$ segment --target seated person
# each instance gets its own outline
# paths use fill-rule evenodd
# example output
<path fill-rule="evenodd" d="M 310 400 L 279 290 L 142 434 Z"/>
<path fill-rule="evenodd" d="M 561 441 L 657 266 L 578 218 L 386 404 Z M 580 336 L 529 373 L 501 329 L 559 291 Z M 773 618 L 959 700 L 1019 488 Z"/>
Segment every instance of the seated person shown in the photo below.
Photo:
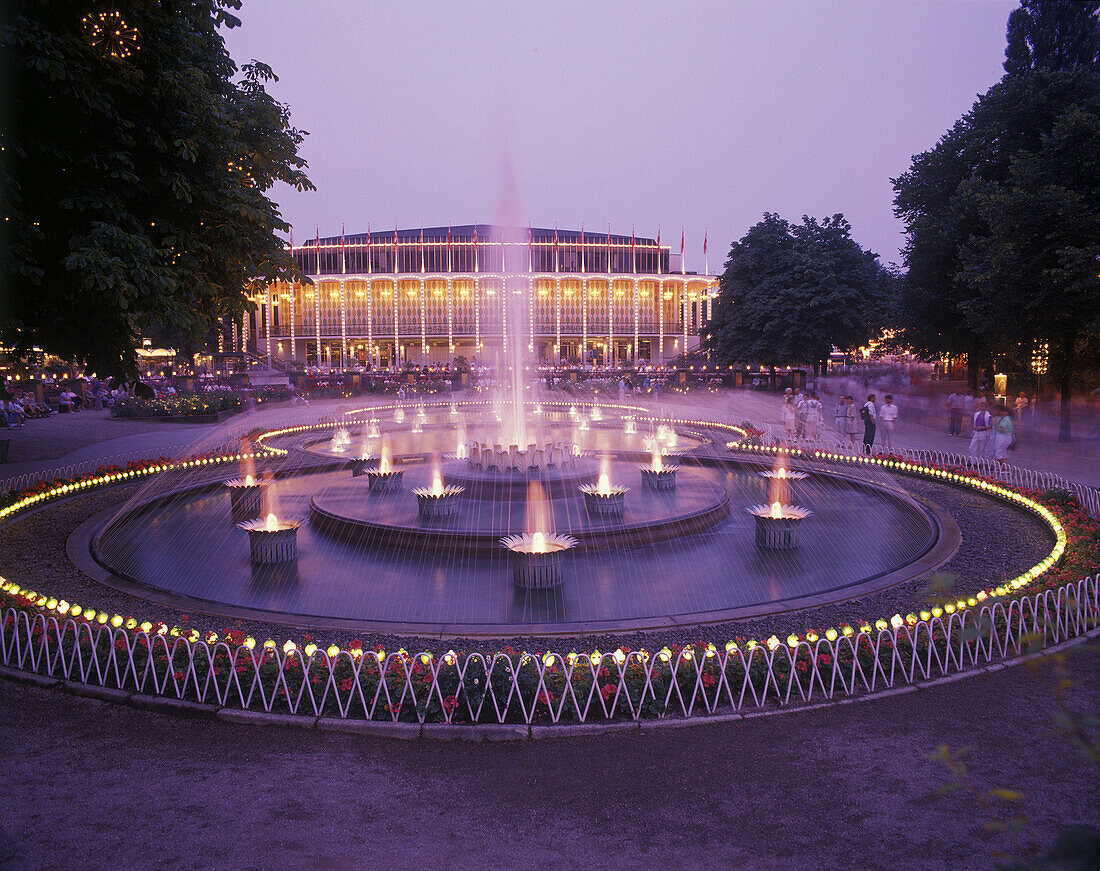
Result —
<path fill-rule="evenodd" d="M 70 393 L 67 389 L 63 389 L 60 394 L 58 400 L 60 413 L 70 413 L 74 411 L 74 394 Z"/>

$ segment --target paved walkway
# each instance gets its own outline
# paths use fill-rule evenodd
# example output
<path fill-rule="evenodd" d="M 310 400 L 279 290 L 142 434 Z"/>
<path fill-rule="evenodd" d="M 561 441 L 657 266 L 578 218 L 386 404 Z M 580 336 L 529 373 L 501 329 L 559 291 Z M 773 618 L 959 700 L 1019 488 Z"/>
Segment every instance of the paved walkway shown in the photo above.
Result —
<path fill-rule="evenodd" d="M 938 795 L 947 770 L 927 758 L 940 745 L 972 748 L 966 759 L 976 789 L 1021 789 L 1032 835 L 1047 846 L 1067 824 L 1100 824 L 1098 774 L 1051 728 L 1052 676 L 1017 667 L 891 697 L 811 711 L 692 728 L 502 744 L 403 742 L 345 734 L 181 719 L 0 681 L 0 744 L 6 800 L 0 803 L 0 867 L 10 869 L 151 867 L 205 869 L 517 869 L 870 869 L 991 869 L 994 851 L 1011 848 L 1006 836 L 983 831 L 984 811 L 967 791 Z M 1079 716 L 1097 711 L 1097 652 L 1075 649 L 1068 709 Z M 992 801 L 1007 817 L 1018 805 Z"/>
<path fill-rule="evenodd" d="M 178 424 L 110 419 L 106 411 L 83 412 L 28 422 L 22 430 L 5 431 L 0 437 L 12 440 L 8 463 L 0 466 L 0 479 L 46 469 L 138 451 L 149 456 L 193 446 L 196 450 L 220 440 L 220 434 L 252 425 L 272 425 L 289 417 L 316 416 L 387 399 L 352 400 L 315 400 L 309 408 L 278 407 L 233 417 L 218 425 Z M 1081 440 L 1059 444 L 1049 431 L 1025 432 L 1009 461 L 1022 467 L 1054 472 L 1072 480 L 1100 487 L 1100 440 Z M 658 407 L 666 413 L 696 409 L 724 414 L 736 421 L 744 419 L 781 426 L 780 394 L 743 390 L 733 390 L 716 393 L 694 393 L 661 401 Z M 969 438 L 948 436 L 945 420 L 938 411 L 909 410 L 904 397 L 897 398 L 902 410 L 895 441 L 902 447 L 967 453 Z M 825 398 L 826 426 L 831 426 L 832 400 Z M 652 407 L 653 403 L 643 400 L 638 403 Z"/>

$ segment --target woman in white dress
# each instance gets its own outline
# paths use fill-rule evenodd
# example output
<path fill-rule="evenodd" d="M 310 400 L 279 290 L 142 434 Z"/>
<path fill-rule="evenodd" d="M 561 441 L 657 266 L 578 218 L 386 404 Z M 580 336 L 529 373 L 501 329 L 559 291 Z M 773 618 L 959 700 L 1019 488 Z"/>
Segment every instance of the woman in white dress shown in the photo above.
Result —
<path fill-rule="evenodd" d="M 784 397 L 782 409 L 782 420 L 787 439 L 792 441 L 795 437 L 796 429 L 796 412 L 792 396 L 788 395 Z"/>

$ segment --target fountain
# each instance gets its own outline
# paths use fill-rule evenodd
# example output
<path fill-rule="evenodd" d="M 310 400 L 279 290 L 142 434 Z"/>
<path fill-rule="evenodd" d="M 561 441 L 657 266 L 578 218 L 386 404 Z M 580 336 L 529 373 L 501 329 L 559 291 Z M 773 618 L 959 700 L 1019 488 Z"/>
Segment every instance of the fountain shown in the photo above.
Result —
<path fill-rule="evenodd" d="M 396 469 L 392 462 L 388 443 L 384 442 L 382 448 L 379 464 L 366 469 L 366 476 L 368 480 L 369 492 L 376 493 L 394 492 L 401 489 L 403 478 L 403 470 Z"/>
<path fill-rule="evenodd" d="M 631 416 L 623 416 L 624 425 L 624 434 L 629 435 L 636 434 L 637 431 L 635 418 Z"/>
<path fill-rule="evenodd" d="M 369 420 L 368 425 L 367 438 L 380 438 L 380 430 L 379 426 L 380 422 L 376 417 Z"/>
<path fill-rule="evenodd" d="M 457 512 L 459 505 L 458 499 L 465 490 L 462 486 L 444 485 L 442 478 L 440 463 L 438 456 L 433 458 L 432 469 L 432 482 L 430 487 L 413 489 L 413 493 L 417 498 L 419 518 L 423 520 L 430 520 L 449 517 L 453 517 Z"/>
<path fill-rule="evenodd" d="M 807 479 L 807 474 L 801 472 L 788 470 L 785 464 L 783 454 L 778 454 L 774 469 L 760 472 L 760 476 L 769 481 L 769 489 L 768 504 L 778 503 L 785 504 L 791 502 L 791 482 Z"/>
<path fill-rule="evenodd" d="M 349 431 L 345 428 L 339 428 L 334 433 L 331 443 L 331 450 L 336 453 L 344 453 L 351 440 Z"/>
<path fill-rule="evenodd" d="M 676 475 L 680 467 L 675 464 L 665 464 L 661 452 L 655 448 L 652 452 L 650 465 L 639 467 L 643 486 L 648 489 L 658 491 L 670 491 L 676 488 Z"/>
<path fill-rule="evenodd" d="M 238 528 L 248 533 L 251 564 L 256 565 L 263 565 L 286 562 L 297 558 L 297 531 L 302 522 L 291 520 L 279 520 L 275 513 L 271 512 L 263 519 L 248 520 L 237 524 Z"/>
<path fill-rule="evenodd" d="M 577 539 L 567 535 L 560 535 L 550 532 L 546 500 L 541 488 L 537 482 L 532 482 L 529 489 L 526 509 L 527 529 L 524 533 L 507 536 L 500 539 L 500 544 L 509 551 L 513 564 L 513 580 L 516 585 L 525 589 L 545 589 L 560 586 L 562 582 L 562 563 L 565 552 L 578 544 Z"/>
<path fill-rule="evenodd" d="M 269 484 L 256 478 L 249 472 L 245 477 L 224 481 L 230 497 L 231 511 L 231 518 L 234 523 L 260 518 L 263 514 L 264 493 Z"/>
<path fill-rule="evenodd" d="M 606 455 L 602 457 L 598 482 L 594 485 L 588 484 L 580 486 L 580 490 L 584 496 L 585 506 L 587 510 L 593 514 L 605 516 L 619 517 L 623 516 L 625 498 L 628 488 L 610 484 L 610 464 Z"/>
<path fill-rule="evenodd" d="M 399 407 L 395 409 L 393 417 L 394 422 L 399 424 L 404 422 L 405 418 L 405 412 L 403 408 Z"/>
<path fill-rule="evenodd" d="M 810 516 L 812 512 L 797 506 L 783 505 L 777 501 L 770 505 L 753 505 L 745 510 L 755 517 L 755 538 L 757 547 L 772 550 L 787 550 L 797 546 L 799 526 L 802 520 Z"/>

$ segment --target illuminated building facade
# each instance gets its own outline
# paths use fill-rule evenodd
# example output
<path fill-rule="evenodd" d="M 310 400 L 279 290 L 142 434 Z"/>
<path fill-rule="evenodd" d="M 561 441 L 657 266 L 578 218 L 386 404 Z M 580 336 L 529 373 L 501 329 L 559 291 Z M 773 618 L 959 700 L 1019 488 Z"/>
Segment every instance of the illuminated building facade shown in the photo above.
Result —
<path fill-rule="evenodd" d="M 536 359 L 550 361 L 657 365 L 698 347 L 700 328 L 710 314 L 718 278 L 683 272 L 679 258 L 657 240 L 632 236 L 534 228 L 506 232 L 489 224 L 445 228 L 405 229 L 316 239 L 292 249 L 300 269 L 313 283 L 276 283 L 255 299 L 257 308 L 242 326 L 241 336 L 257 353 L 313 365 L 347 367 L 363 364 L 384 368 L 408 362 L 418 364 L 449 363 L 456 355 L 491 363 L 502 349 L 506 327 L 503 289 L 526 281 L 529 301 L 523 332 Z"/>

